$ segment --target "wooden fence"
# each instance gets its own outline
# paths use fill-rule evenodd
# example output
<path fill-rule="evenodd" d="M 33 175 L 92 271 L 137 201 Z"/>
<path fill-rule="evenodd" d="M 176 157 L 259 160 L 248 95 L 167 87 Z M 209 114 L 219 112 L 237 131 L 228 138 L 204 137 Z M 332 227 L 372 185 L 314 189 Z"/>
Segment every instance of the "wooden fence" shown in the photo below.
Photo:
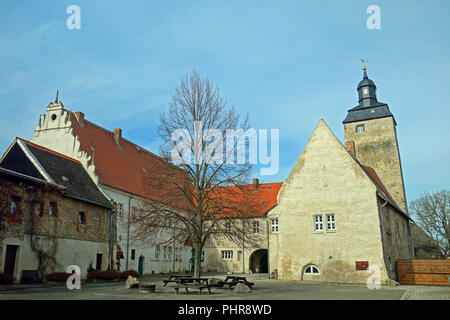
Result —
<path fill-rule="evenodd" d="M 450 285 L 450 260 L 446 260 L 416 259 L 412 260 L 404 259 L 397 260 L 398 278 L 400 284 L 432 285 Z"/>

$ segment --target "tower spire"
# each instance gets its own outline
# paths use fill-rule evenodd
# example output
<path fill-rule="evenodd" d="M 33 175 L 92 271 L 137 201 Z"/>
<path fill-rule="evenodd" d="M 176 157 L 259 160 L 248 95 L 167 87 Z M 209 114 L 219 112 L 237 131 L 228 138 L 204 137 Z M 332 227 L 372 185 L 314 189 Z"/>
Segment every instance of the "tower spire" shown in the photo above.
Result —
<path fill-rule="evenodd" d="M 53 103 L 58 103 L 59 102 L 58 98 L 59 92 L 59 90 L 57 90 L 56 95 L 55 102 Z"/>

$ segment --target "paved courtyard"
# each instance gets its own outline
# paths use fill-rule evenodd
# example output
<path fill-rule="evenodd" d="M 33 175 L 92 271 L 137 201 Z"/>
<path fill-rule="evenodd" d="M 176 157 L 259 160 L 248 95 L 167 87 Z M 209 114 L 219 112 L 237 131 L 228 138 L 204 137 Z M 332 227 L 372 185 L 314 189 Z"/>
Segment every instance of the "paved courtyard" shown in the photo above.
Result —
<path fill-rule="evenodd" d="M 232 290 L 213 288 L 211 294 L 205 291 L 201 294 L 195 290 L 187 294 L 182 290 L 178 295 L 170 284 L 164 287 L 162 281 L 165 277 L 158 276 L 146 277 L 145 281 L 151 281 L 156 283 L 156 291 L 152 293 L 140 293 L 138 289 L 126 289 L 124 282 L 96 284 L 87 284 L 82 286 L 81 290 L 68 290 L 65 286 L 41 288 L 28 288 L 10 291 L 0 291 L 0 300 L 13 300 L 18 299 L 22 300 L 35 299 L 68 300 L 72 299 L 83 300 L 179 300 L 312 300 L 385 300 L 415 299 L 450 300 L 450 287 L 403 286 L 395 287 L 384 287 L 370 290 L 365 285 L 352 285 L 276 280 L 248 276 L 255 285 L 251 293 L 236 293 Z M 219 279 L 226 276 L 218 276 Z"/>

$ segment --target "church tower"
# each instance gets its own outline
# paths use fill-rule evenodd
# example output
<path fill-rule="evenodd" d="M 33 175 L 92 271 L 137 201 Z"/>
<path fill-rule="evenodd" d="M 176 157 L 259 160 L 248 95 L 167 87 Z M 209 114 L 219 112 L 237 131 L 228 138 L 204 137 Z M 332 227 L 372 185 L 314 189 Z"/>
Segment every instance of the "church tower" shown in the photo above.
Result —
<path fill-rule="evenodd" d="M 357 87 L 359 103 L 356 107 L 349 109 L 345 120 L 343 121 L 345 134 L 345 144 L 348 150 L 354 154 L 354 155 L 361 164 L 374 168 L 381 180 L 401 209 L 407 212 L 407 205 L 400 157 L 396 129 L 396 121 L 387 104 L 378 101 L 376 95 L 376 85 L 367 75 L 365 65 L 364 68 L 363 80 L 359 82 Z"/>

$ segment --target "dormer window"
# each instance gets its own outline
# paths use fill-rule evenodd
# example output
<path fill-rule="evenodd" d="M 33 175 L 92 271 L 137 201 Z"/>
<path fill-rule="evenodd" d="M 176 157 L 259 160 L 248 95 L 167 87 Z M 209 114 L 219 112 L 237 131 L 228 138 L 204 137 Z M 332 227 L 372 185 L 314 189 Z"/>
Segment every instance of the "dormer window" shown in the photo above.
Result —
<path fill-rule="evenodd" d="M 365 131 L 364 125 L 362 123 L 361 125 L 357 125 L 356 128 L 356 133 L 361 133 Z"/>

